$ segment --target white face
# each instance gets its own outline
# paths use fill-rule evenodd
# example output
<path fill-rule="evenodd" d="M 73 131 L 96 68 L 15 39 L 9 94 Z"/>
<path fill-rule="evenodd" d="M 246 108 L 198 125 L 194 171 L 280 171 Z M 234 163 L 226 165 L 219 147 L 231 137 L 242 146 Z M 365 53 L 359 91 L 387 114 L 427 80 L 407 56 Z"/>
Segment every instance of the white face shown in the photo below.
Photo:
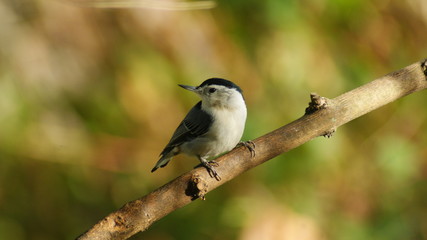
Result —
<path fill-rule="evenodd" d="M 201 96 L 203 103 L 211 107 L 216 108 L 232 108 L 237 107 L 242 103 L 243 99 L 242 95 L 235 89 L 219 85 L 207 85 L 203 87 L 198 89 L 197 88 L 197 93 Z"/>

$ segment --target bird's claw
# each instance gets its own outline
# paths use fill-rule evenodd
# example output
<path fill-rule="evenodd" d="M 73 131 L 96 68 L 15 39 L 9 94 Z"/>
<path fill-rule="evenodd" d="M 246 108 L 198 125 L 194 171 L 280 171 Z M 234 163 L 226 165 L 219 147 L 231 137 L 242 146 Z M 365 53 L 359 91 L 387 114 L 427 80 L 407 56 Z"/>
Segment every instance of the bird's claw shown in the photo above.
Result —
<path fill-rule="evenodd" d="M 244 146 L 245 147 L 250 151 L 251 155 L 251 157 L 255 157 L 256 153 L 255 148 L 256 146 L 254 142 L 249 140 L 250 141 L 243 141 L 238 143 L 236 147 Z"/>
<path fill-rule="evenodd" d="M 212 160 L 207 163 L 207 164 L 211 166 L 212 167 L 218 167 L 219 166 L 218 162 L 214 161 L 216 160 Z"/>
<path fill-rule="evenodd" d="M 218 181 L 222 180 L 221 179 L 221 178 L 217 172 L 215 171 L 213 167 L 217 167 L 220 165 L 217 162 L 212 160 L 212 161 L 207 162 L 203 162 L 202 164 L 207 170 L 210 176 L 210 177 L 214 178 Z"/>

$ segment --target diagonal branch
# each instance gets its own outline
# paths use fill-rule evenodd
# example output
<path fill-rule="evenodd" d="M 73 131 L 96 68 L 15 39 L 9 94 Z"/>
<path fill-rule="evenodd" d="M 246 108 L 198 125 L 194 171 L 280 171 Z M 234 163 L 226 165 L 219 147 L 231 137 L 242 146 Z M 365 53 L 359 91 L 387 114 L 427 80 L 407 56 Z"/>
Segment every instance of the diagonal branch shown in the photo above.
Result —
<path fill-rule="evenodd" d="M 138 232 L 146 230 L 151 224 L 177 209 L 186 205 L 198 198 L 204 199 L 205 194 L 246 171 L 264 162 L 301 145 L 306 142 L 318 136 L 331 136 L 336 128 L 350 121 L 371 111 L 407 95 L 427 88 L 427 60 L 415 63 L 395 72 L 391 73 L 332 99 L 326 99 L 315 94 L 311 94 L 311 101 L 304 116 L 280 128 L 254 140 L 256 155 L 252 157 L 251 152 L 242 146 L 215 160 L 220 164 L 216 169 L 223 180 L 218 181 L 210 177 L 205 168 L 200 167 L 190 171 L 143 197 L 128 203 L 115 212 L 111 213 L 78 238 L 79 240 L 96 239 L 126 239 Z"/>

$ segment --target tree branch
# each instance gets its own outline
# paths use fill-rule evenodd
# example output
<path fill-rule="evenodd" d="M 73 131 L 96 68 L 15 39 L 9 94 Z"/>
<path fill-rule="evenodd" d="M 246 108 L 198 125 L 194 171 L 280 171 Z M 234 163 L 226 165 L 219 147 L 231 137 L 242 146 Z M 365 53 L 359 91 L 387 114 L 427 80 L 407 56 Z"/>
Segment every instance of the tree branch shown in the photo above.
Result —
<path fill-rule="evenodd" d="M 362 115 L 407 95 L 427 88 L 427 59 L 389 74 L 339 96 L 333 99 L 327 99 L 311 93 L 311 101 L 304 116 L 276 130 L 254 140 L 256 154 L 253 158 L 250 152 L 244 147 L 240 147 L 217 159 L 219 165 L 216 169 L 223 180 L 218 181 L 210 177 L 205 168 L 199 167 L 190 171 L 143 197 L 128 203 L 115 212 L 111 213 L 78 238 L 79 240 L 96 239 L 126 239 L 138 232 L 146 230 L 150 225 L 173 211 L 186 205 L 198 198 L 204 199 L 205 194 L 246 171 L 264 162 L 301 145 L 306 142 L 318 136 L 331 136 L 336 128 Z"/>

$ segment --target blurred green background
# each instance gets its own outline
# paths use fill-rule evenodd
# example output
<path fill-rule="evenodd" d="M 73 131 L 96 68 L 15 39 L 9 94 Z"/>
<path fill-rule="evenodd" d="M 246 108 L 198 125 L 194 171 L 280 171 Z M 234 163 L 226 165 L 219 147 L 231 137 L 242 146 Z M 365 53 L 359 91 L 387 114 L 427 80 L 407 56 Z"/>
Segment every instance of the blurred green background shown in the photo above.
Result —
<path fill-rule="evenodd" d="M 247 0 L 217 1 L 217 7 L 209 10 L 179 11 L 165 11 L 153 9 L 100 9 L 58 0 L 0 0 L 0 239 L 73 239 L 111 212 L 128 202 L 146 194 L 197 165 L 197 159 L 178 157 L 165 168 L 151 174 L 151 170 L 176 126 L 196 101 L 198 97 L 177 87 L 178 83 L 196 85 L 211 77 L 223 77 L 236 82 L 244 90 L 249 112 L 244 140 L 256 138 L 302 116 L 311 91 L 332 98 L 381 76 L 427 57 L 427 5 L 425 0 L 378 0 L 370 1 L 348 0 Z M 427 93 L 421 91 L 366 115 L 340 128 L 331 139 L 318 138 L 246 173 L 208 194 L 206 202 L 198 200 L 166 217 L 132 239 L 172 240 L 177 239 L 301 240 L 324 239 L 364 240 L 427 239 Z"/>

